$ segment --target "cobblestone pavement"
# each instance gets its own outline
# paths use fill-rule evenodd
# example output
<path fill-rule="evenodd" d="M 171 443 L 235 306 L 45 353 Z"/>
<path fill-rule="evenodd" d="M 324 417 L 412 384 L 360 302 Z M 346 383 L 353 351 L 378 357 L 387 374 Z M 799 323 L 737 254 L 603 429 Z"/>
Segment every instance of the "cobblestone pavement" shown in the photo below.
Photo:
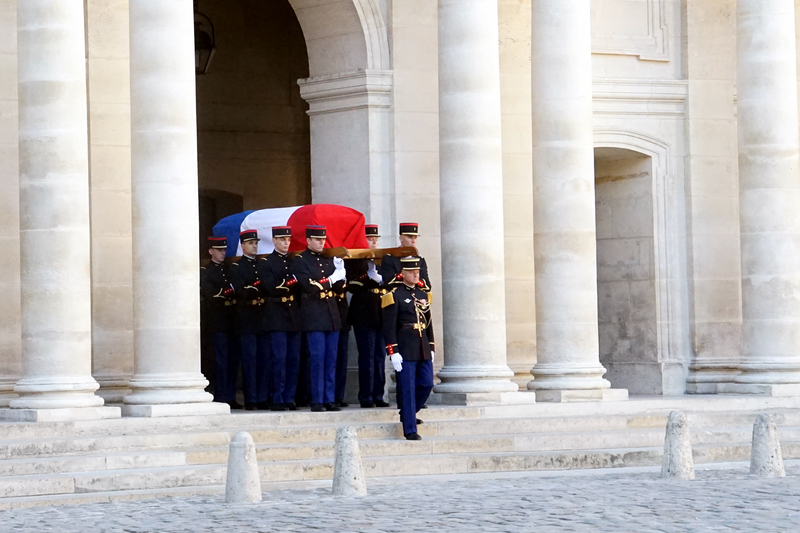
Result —
<path fill-rule="evenodd" d="M 370 480 L 368 497 L 332 498 L 329 488 L 266 491 L 263 503 L 251 505 L 226 505 L 221 496 L 211 496 L 0 511 L 0 532 L 180 532 L 357 531 L 361 532 L 434 531 L 482 532 L 491 531 L 637 532 L 798 531 L 800 527 L 800 465 L 789 466 L 784 479 L 760 479 L 749 477 L 743 464 L 731 469 L 698 470 L 696 481 L 662 481 L 655 470 L 549 472 L 392 480 Z"/>

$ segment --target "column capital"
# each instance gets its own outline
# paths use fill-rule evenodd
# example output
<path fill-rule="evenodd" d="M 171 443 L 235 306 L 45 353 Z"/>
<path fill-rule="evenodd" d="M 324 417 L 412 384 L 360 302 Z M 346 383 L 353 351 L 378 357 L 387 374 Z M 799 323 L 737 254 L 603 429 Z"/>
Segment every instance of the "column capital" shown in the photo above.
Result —
<path fill-rule="evenodd" d="M 390 108 L 393 83 L 393 70 L 365 70 L 356 72 L 302 79 L 298 80 L 301 96 L 309 105 L 308 115 L 313 115 L 346 111 L 369 108 Z"/>

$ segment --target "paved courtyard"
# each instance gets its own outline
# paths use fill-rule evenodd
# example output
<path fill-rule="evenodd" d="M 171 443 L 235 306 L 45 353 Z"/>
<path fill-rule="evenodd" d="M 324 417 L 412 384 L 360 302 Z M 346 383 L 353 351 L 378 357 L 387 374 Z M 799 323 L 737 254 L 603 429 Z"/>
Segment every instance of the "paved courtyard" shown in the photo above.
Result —
<path fill-rule="evenodd" d="M 332 498 L 328 487 L 265 491 L 263 503 L 252 505 L 226 505 L 221 496 L 210 496 L 0 511 L 0 530 L 4 532 L 180 532 L 357 531 L 362 532 L 435 531 L 479 532 L 492 531 L 646 532 L 797 531 L 800 526 L 800 463 L 787 464 L 786 479 L 759 479 L 748 477 L 745 464 L 728 469 L 698 469 L 695 482 L 659 480 L 659 473 L 652 468 L 605 472 L 592 471 L 548 472 L 460 477 L 370 480 L 368 497 Z"/>

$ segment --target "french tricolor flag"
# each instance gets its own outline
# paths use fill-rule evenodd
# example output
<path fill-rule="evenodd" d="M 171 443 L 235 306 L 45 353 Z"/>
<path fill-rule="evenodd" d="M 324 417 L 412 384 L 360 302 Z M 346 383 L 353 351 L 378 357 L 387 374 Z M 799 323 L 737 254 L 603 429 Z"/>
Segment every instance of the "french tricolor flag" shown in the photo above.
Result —
<path fill-rule="evenodd" d="M 244 230 L 257 230 L 260 239 L 258 249 L 258 255 L 271 253 L 274 249 L 271 237 L 272 226 L 288 226 L 292 228 L 292 242 L 289 251 L 301 251 L 306 249 L 305 229 L 307 225 L 322 225 L 327 227 L 327 237 L 325 248 L 344 247 L 351 249 L 363 249 L 368 248 L 365 235 L 365 218 L 363 214 L 351 208 L 329 204 L 314 204 L 310 205 L 247 211 L 223 218 L 213 228 L 214 236 L 227 238 L 228 247 L 226 253 L 227 257 L 242 256 L 242 251 L 238 236 Z"/>

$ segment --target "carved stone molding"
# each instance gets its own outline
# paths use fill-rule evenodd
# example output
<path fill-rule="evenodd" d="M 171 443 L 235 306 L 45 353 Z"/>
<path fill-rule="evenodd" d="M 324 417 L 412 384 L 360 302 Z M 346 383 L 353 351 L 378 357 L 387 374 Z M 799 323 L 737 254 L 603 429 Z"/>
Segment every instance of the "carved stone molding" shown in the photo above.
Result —
<path fill-rule="evenodd" d="M 669 0 L 592 0 L 592 51 L 596 54 L 625 55 L 637 56 L 640 60 L 661 61 L 670 61 L 670 34 L 668 20 L 669 8 Z"/>

